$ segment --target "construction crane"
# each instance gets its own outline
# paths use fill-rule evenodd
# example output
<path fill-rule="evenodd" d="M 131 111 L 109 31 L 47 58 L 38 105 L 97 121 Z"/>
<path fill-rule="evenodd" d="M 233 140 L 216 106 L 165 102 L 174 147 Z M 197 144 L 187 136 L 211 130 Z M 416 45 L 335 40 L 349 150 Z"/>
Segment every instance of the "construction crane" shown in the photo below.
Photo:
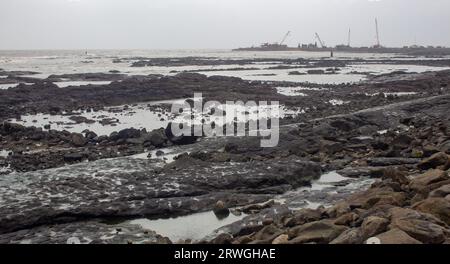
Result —
<path fill-rule="evenodd" d="M 378 21 L 376 17 L 375 19 L 376 35 L 376 43 L 374 47 L 376 48 L 380 48 L 381 47 L 379 33 Z"/>
<path fill-rule="evenodd" d="M 292 31 L 288 31 L 285 36 L 284 36 L 282 40 L 279 44 L 279 45 L 283 45 L 286 40 L 289 36 L 291 32 Z"/>
<path fill-rule="evenodd" d="M 351 30 L 349 27 L 348 35 L 348 39 L 347 46 L 350 47 L 351 45 Z"/>
<path fill-rule="evenodd" d="M 322 48 L 327 48 L 325 44 L 321 39 L 318 33 L 316 31 L 315 36 L 319 42 Z"/>

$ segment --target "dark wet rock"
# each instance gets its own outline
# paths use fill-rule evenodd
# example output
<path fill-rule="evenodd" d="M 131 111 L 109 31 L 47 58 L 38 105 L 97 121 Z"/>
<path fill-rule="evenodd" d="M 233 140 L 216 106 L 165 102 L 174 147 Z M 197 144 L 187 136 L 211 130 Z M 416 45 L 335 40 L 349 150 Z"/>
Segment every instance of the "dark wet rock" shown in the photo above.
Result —
<path fill-rule="evenodd" d="M 337 173 L 343 176 L 352 178 L 367 177 L 376 178 L 380 178 L 383 174 L 384 168 L 382 167 L 347 167 L 345 168 L 337 171 Z"/>
<path fill-rule="evenodd" d="M 156 130 L 151 132 L 147 135 L 145 137 L 145 141 L 147 141 L 151 144 L 156 147 L 161 147 L 165 146 L 167 142 L 167 138 L 164 132 L 164 130 L 160 129 L 161 130 Z"/>
<path fill-rule="evenodd" d="M 369 165 L 374 166 L 382 166 L 382 167 L 399 165 L 412 164 L 416 164 L 420 162 L 420 159 L 410 158 L 372 158 L 367 161 Z"/>
<path fill-rule="evenodd" d="M 175 123 L 169 123 L 165 130 L 165 135 L 173 144 L 178 145 L 187 145 L 195 143 L 198 139 L 200 137 L 195 136 L 192 132 L 190 135 L 185 135 L 175 136 L 172 131 L 172 126 L 177 126 L 181 124 Z"/>
<path fill-rule="evenodd" d="M 301 210 L 297 212 L 291 217 L 285 219 L 284 221 L 284 225 L 288 227 L 292 227 L 300 225 L 311 222 L 320 220 L 322 217 L 323 212 L 321 210 L 305 209 L 301 209 Z"/>
<path fill-rule="evenodd" d="M 310 74 L 325 74 L 325 71 L 323 70 L 308 70 L 307 73 Z"/>
<path fill-rule="evenodd" d="M 215 215 L 221 218 L 228 217 L 229 213 L 230 215 L 230 211 L 229 209 L 225 204 L 223 201 L 218 201 L 214 206 L 213 211 Z"/>
<path fill-rule="evenodd" d="M 24 200 L 18 192 L 1 198 L 6 201 L 0 209 L 3 217 L 0 218 L 1 233 L 38 225 L 73 221 L 85 216 L 97 217 L 146 215 L 156 217 L 164 217 L 184 214 L 212 209 L 217 201 L 221 200 L 229 206 L 236 206 L 266 201 L 275 193 L 281 193 L 308 183 L 321 175 L 320 165 L 309 162 L 290 160 L 271 162 L 262 162 L 223 164 L 219 168 L 212 163 L 198 161 L 190 158 L 178 159 L 162 170 L 155 167 L 152 161 L 125 158 L 100 160 L 86 164 L 78 164 L 52 170 L 31 172 L 24 174 L 10 174 L 7 186 L 0 187 L 11 188 L 17 186 L 26 191 L 28 199 Z M 84 155 L 76 154 L 64 157 L 68 161 L 79 161 Z M 51 203 L 49 207 L 37 207 L 35 203 Z M 221 174 L 224 169 L 233 172 L 225 176 Z M 31 180 L 24 183 L 22 177 Z M 25 218 L 20 216 L 25 213 L 29 216 Z M 247 171 L 243 175 L 238 171 Z M 16 201 L 21 200 L 20 207 Z M 0 180 L 0 184 L 6 183 Z"/>
<path fill-rule="evenodd" d="M 298 71 L 292 71 L 287 74 L 292 75 L 304 75 L 306 74 Z"/>
<path fill-rule="evenodd" d="M 82 147 L 86 145 L 87 141 L 85 137 L 82 134 L 74 133 L 71 136 L 71 142 L 74 146 L 78 147 Z"/>
<path fill-rule="evenodd" d="M 70 163 L 80 162 L 86 159 L 86 155 L 83 153 L 69 153 L 64 155 L 64 161 Z"/>
<path fill-rule="evenodd" d="M 98 138 L 98 136 L 95 132 L 91 131 L 83 131 L 84 135 L 87 140 L 91 141 L 95 140 L 94 141 Z"/>
<path fill-rule="evenodd" d="M 403 149 L 409 147 L 411 143 L 413 140 L 413 138 L 407 135 L 403 134 L 401 134 L 394 138 L 391 144 L 394 148 L 398 148 Z"/>
<path fill-rule="evenodd" d="M 0 234 L 0 243 L 5 244 L 21 244 L 25 243 L 32 244 L 136 244 L 165 244 L 168 240 L 152 231 L 144 230 L 136 225 L 128 225 L 124 224 L 114 225 L 109 225 L 93 221 L 88 222 L 77 222 L 66 224 L 38 227 L 31 229 L 27 229 L 6 234 Z"/>
<path fill-rule="evenodd" d="M 72 121 L 73 121 L 78 124 L 83 123 L 90 124 L 95 123 L 95 120 L 92 120 L 82 116 L 72 116 L 68 118 Z"/>
<path fill-rule="evenodd" d="M 128 76 L 124 74 L 98 73 L 75 73 L 71 74 L 51 75 L 45 80 L 53 82 L 67 81 L 116 81 L 125 79 Z"/>
<path fill-rule="evenodd" d="M 131 129 L 125 129 L 118 132 L 117 135 L 109 137 L 113 140 L 123 140 L 135 138 L 139 138 L 141 135 L 141 131 L 133 128 L 129 128 Z"/>

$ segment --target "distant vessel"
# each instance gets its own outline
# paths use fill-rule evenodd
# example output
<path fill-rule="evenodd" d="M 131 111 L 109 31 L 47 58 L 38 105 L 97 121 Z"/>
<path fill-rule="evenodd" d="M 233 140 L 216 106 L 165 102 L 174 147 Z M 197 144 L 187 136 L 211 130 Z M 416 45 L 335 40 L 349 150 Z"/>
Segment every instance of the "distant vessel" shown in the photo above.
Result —
<path fill-rule="evenodd" d="M 284 36 L 282 40 L 278 43 L 264 43 L 260 46 L 258 47 L 240 48 L 232 50 L 234 51 L 282 51 L 291 50 L 291 48 L 287 47 L 289 46 L 284 44 L 284 43 L 289 36 L 291 32 L 289 30 Z"/>
<path fill-rule="evenodd" d="M 284 51 L 291 50 L 294 48 L 291 48 L 286 45 L 281 45 L 277 43 L 269 44 L 271 43 L 265 43 L 258 47 L 254 47 L 242 48 L 235 49 L 232 51 Z"/>

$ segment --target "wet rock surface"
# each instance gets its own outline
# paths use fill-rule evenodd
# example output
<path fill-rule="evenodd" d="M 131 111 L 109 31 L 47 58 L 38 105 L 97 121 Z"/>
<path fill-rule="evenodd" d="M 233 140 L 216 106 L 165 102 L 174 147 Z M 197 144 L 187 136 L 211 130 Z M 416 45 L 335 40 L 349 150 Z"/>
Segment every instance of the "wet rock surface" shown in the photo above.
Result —
<path fill-rule="evenodd" d="M 201 242 L 222 243 L 287 243 L 363 243 L 375 235 L 383 243 L 442 243 L 449 239 L 448 173 L 449 165 L 449 120 L 450 98 L 445 84 L 450 82 L 449 71 L 418 74 L 396 74 L 376 77 L 365 83 L 327 86 L 331 91 L 309 90 L 307 98 L 279 95 L 276 86 L 292 87 L 299 84 L 287 83 L 250 82 L 235 78 L 183 73 L 170 77 L 156 76 L 88 75 L 52 76 L 52 82 L 63 79 L 82 80 L 114 80 L 110 85 L 58 88 L 49 80 L 0 91 L 0 120 L 6 120 L 28 113 L 44 113 L 61 114 L 81 109 L 101 109 L 108 106 L 148 101 L 191 97 L 194 92 L 203 92 L 207 99 L 224 100 L 277 100 L 289 107 L 302 106 L 305 114 L 282 120 L 279 146 L 269 149 L 260 147 L 260 138 L 204 138 L 180 146 L 161 129 L 152 131 L 132 128 L 118 131 L 108 136 L 99 136 L 90 131 L 75 133 L 21 126 L 7 122 L 0 123 L 0 148 L 8 151 L 0 156 L 0 204 L 0 241 L 6 243 L 167 243 L 171 241 L 151 231 L 114 222 L 145 217 L 152 219 L 177 216 L 217 209 L 222 213 L 250 213 L 247 217 L 219 230 L 220 235 Z M 205 65 L 212 63 L 192 58 L 185 61 L 143 59 L 135 67 L 164 64 L 192 64 Z M 348 179 L 315 184 L 323 174 L 334 170 Z M 410 96 L 384 96 L 384 92 L 406 92 L 417 92 Z M 344 67 L 346 62 L 333 61 L 321 67 Z M 92 121 L 71 115 L 74 122 L 87 123 Z M 350 102 L 339 105 L 329 103 L 332 98 Z M 361 191 L 375 180 L 368 190 Z"/>

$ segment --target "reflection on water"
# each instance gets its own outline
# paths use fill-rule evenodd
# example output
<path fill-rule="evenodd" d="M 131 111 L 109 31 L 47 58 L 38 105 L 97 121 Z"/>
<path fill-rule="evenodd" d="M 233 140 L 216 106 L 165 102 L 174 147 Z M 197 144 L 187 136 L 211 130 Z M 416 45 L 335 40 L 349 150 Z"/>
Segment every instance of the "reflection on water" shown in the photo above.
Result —
<path fill-rule="evenodd" d="M 62 82 L 55 82 L 55 83 L 58 87 L 63 88 L 71 86 L 75 86 L 90 85 L 107 85 L 111 83 L 111 81 L 64 81 Z"/>
<path fill-rule="evenodd" d="M 246 215 L 243 214 L 239 216 L 231 214 L 227 217 L 223 219 L 219 219 L 211 210 L 207 212 L 199 213 L 175 218 L 154 220 L 144 219 L 140 219 L 129 221 L 128 223 L 142 226 L 145 229 L 152 230 L 161 235 L 169 237 L 174 242 L 181 240 L 191 239 L 194 240 L 200 240 L 210 234 L 215 230 L 221 227 L 243 219 Z"/>

